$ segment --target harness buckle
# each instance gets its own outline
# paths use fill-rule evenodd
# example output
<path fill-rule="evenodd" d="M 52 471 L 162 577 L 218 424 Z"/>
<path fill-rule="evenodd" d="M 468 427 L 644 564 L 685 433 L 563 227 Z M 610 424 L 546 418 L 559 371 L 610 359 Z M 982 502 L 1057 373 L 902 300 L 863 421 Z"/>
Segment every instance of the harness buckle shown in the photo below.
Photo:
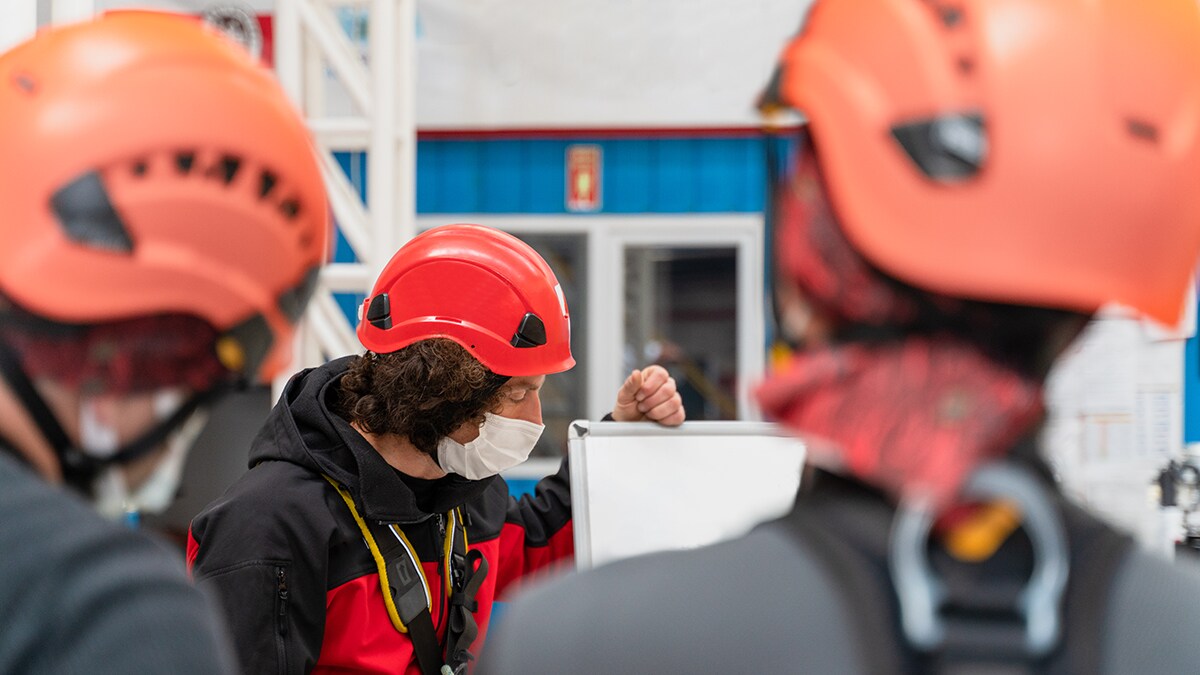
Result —
<path fill-rule="evenodd" d="M 1033 544 L 1034 566 L 1028 581 L 1018 593 L 1011 609 L 1023 626 L 1018 632 L 996 630 L 983 633 L 994 638 L 996 651 L 1003 652 L 1008 645 L 1026 657 L 1039 658 L 1048 654 L 1060 641 L 1062 630 L 1059 611 L 1069 571 L 1069 563 L 1065 530 L 1060 517 L 1045 489 L 1028 471 L 1010 464 L 996 463 L 981 467 L 969 477 L 962 491 L 964 497 L 985 500 L 1007 500 L 1016 504 L 1022 515 L 1022 526 Z M 928 558 L 927 545 L 936 514 L 927 500 L 904 500 L 897 511 L 891 530 L 888 563 L 899 604 L 903 634 L 914 648 L 928 653 L 948 647 L 946 612 L 950 600 L 946 584 L 935 573 Z"/>

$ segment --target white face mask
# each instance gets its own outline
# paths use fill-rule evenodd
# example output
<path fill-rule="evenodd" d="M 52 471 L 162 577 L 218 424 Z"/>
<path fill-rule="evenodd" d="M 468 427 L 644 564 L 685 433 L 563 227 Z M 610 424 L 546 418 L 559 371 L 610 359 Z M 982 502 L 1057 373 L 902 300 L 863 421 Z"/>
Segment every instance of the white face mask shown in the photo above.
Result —
<path fill-rule="evenodd" d="M 543 432 L 544 425 L 487 413 L 478 438 L 464 445 L 446 437 L 438 443 L 438 462 L 443 470 L 460 475 L 472 480 L 478 480 L 495 475 L 526 460 Z"/>
<path fill-rule="evenodd" d="M 159 513 L 165 511 L 175 498 L 188 452 L 203 429 L 207 420 L 207 414 L 197 410 L 164 441 L 165 450 L 151 474 L 132 493 L 127 485 L 120 465 L 110 465 L 98 474 L 93 485 L 93 506 L 104 516 L 115 519 L 122 518 L 126 512 Z M 81 446 L 92 453 L 103 457 L 107 445 L 115 446 L 116 432 L 97 423 L 94 414 L 89 422 L 81 425 Z M 175 391 L 164 391 L 157 394 L 154 403 L 156 417 L 163 420 L 173 414 L 182 401 L 182 395 Z M 83 418 L 89 417 L 88 408 L 85 404 L 81 411 Z M 94 429 L 89 433 L 86 424 L 91 424 Z"/>

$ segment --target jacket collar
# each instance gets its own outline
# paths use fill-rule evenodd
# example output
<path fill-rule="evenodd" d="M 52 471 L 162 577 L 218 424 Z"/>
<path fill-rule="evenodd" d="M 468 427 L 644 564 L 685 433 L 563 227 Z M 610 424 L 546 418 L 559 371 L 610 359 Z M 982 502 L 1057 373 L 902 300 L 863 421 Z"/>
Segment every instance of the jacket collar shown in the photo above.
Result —
<path fill-rule="evenodd" d="M 348 490 L 364 518 L 387 522 L 417 522 L 429 518 L 431 514 L 418 508 L 415 496 L 396 470 L 388 464 L 369 442 L 333 409 L 338 384 L 355 357 L 346 357 L 297 374 L 289 383 L 280 402 L 272 412 L 273 421 L 256 442 L 251 463 L 267 459 L 284 459 L 330 477 Z M 432 501 L 427 506 L 434 512 L 442 512 L 460 506 L 486 490 L 497 477 L 475 481 L 453 474 L 438 480 Z"/>

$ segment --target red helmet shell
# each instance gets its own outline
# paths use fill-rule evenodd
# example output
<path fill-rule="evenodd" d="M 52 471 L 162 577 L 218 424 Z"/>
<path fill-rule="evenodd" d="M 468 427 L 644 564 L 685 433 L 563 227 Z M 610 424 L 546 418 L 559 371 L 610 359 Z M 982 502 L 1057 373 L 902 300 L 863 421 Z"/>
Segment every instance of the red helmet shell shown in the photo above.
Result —
<path fill-rule="evenodd" d="M 441 337 L 457 342 L 494 373 L 511 376 L 535 376 L 565 371 L 575 364 L 570 349 L 570 318 L 560 284 L 547 263 L 528 244 L 502 231 L 471 224 L 456 224 L 434 228 L 412 239 L 393 256 L 379 277 L 370 295 L 363 303 L 357 334 L 364 347 L 376 353 L 391 353 L 420 340 Z"/>

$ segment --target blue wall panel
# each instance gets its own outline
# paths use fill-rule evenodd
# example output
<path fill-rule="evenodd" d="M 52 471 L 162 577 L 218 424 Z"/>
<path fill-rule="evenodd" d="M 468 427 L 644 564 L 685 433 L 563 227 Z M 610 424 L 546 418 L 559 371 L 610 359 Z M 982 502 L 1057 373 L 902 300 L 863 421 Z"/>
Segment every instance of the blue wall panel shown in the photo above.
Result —
<path fill-rule="evenodd" d="M 1184 443 L 1200 442 L 1200 337 L 1194 336 L 1186 342 L 1185 351 L 1183 380 L 1184 390 Z"/>
<path fill-rule="evenodd" d="M 365 199 L 367 194 L 366 187 L 366 154 L 359 152 L 351 153 L 343 152 L 334 154 L 335 159 L 352 184 L 358 187 L 360 195 Z M 357 257 L 339 228 L 335 233 L 333 244 L 332 258 L 333 262 L 357 262 Z"/>
<path fill-rule="evenodd" d="M 627 140 L 608 143 L 607 147 L 602 146 L 603 183 L 602 188 L 602 209 L 611 209 L 613 204 L 619 204 L 623 213 L 643 213 L 652 211 L 652 195 L 656 193 L 657 183 L 654 176 L 650 142 Z"/>
<path fill-rule="evenodd" d="M 416 202 L 419 213 L 423 204 L 438 204 L 442 186 L 441 169 L 441 146 L 437 144 L 418 142 L 417 146 L 416 163 L 419 175 L 416 184 Z"/>
<path fill-rule="evenodd" d="M 483 206 L 480 193 L 482 168 L 481 161 L 481 145 L 470 143 L 450 143 L 440 149 L 439 165 L 437 169 L 440 173 L 440 184 L 436 194 L 440 204 L 456 207 L 450 210 L 457 212 L 480 212 Z M 418 164 L 418 183 L 423 170 Z"/>
<path fill-rule="evenodd" d="M 358 309 L 365 299 L 366 293 L 333 293 L 334 299 L 353 327 L 357 327 L 358 317 Z"/>
<path fill-rule="evenodd" d="M 762 144 L 758 138 L 703 138 L 595 139 L 551 139 L 423 140 L 417 144 L 417 213 L 524 213 L 545 214 L 566 213 L 566 151 L 571 144 L 594 144 L 602 147 L 602 213 L 671 213 L 760 212 L 763 202 Z M 337 153 L 338 163 L 366 197 L 366 153 Z M 342 240 L 336 251 L 338 261 L 354 260 Z"/>
<path fill-rule="evenodd" d="M 688 139 L 665 139 L 654 143 L 657 180 L 656 189 L 652 195 L 651 210 L 657 212 L 680 213 L 699 211 L 696 201 L 698 181 L 697 174 L 699 170 L 697 152 L 694 143 Z"/>
<path fill-rule="evenodd" d="M 566 213 L 566 149 L 573 144 L 596 144 L 602 149 L 602 213 L 669 213 L 758 212 L 762 205 L 761 141 L 755 137 L 639 138 L 601 139 L 582 137 L 575 139 L 480 139 L 464 140 L 428 139 L 419 142 L 417 161 L 417 209 L 419 213 L 518 213 L 547 214 Z"/>
<path fill-rule="evenodd" d="M 522 212 L 542 214 L 563 212 L 565 208 L 565 144 L 551 140 L 531 140 L 522 142 L 524 152 L 525 190 L 526 197 Z M 420 180 L 420 170 L 418 166 L 418 180 Z"/>
<path fill-rule="evenodd" d="M 525 210 L 522 202 L 525 160 L 522 144 L 518 141 L 506 140 L 499 140 L 479 145 L 480 151 L 478 157 L 480 168 L 480 190 L 482 197 L 479 208 L 488 212 L 504 212 L 517 213 Z"/>
<path fill-rule="evenodd" d="M 734 139 L 716 139 L 710 142 L 695 144 L 698 155 L 695 169 L 697 178 L 698 210 L 705 211 L 734 211 L 736 205 L 745 203 L 744 183 L 731 171 L 744 156 L 739 152 L 741 143 Z"/>

